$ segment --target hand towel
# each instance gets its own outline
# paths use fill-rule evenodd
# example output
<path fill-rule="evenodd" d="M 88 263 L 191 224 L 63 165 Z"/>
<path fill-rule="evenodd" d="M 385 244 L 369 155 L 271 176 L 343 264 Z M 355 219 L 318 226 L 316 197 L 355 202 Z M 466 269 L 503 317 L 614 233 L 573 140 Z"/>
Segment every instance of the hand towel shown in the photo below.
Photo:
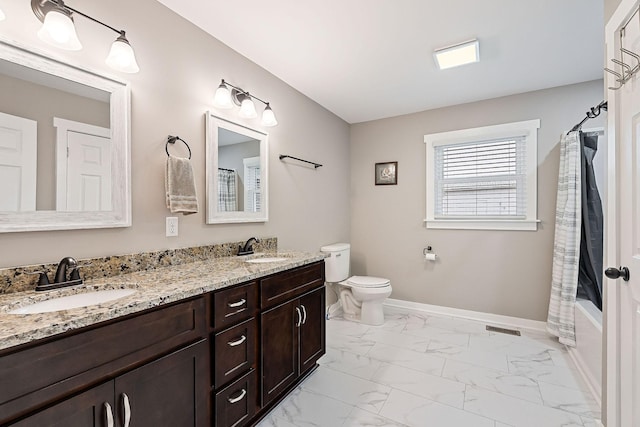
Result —
<path fill-rule="evenodd" d="M 166 193 L 166 204 L 172 213 L 182 213 L 186 215 L 198 212 L 198 203 L 193 168 L 189 159 L 185 158 L 176 157 L 169 155 L 167 161 L 165 185 Z"/>

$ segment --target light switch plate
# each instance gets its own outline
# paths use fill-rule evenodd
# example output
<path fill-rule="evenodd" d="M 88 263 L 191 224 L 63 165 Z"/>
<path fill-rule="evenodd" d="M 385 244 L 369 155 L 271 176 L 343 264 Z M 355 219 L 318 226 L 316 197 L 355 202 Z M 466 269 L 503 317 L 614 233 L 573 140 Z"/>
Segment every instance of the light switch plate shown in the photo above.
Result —
<path fill-rule="evenodd" d="M 166 217 L 166 236 L 169 237 L 173 237 L 178 236 L 178 217 Z"/>

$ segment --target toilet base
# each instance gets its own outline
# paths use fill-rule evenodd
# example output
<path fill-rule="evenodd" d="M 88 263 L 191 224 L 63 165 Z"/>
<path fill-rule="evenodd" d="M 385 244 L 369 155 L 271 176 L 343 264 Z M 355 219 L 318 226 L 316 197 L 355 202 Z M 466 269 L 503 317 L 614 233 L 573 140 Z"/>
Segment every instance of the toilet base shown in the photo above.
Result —
<path fill-rule="evenodd" d="M 364 301 L 361 307 L 360 322 L 364 324 L 375 326 L 379 326 L 384 324 L 384 320 L 383 301 Z"/>

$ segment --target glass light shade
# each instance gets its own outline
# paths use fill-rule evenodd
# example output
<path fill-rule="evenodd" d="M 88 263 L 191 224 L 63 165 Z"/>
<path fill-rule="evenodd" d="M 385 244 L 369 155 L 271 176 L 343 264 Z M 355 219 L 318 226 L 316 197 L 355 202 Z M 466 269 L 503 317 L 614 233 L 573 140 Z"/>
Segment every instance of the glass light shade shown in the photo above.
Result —
<path fill-rule="evenodd" d="M 70 16 L 62 10 L 58 9 L 51 9 L 46 15 L 42 26 L 37 34 L 42 41 L 62 49 L 69 50 L 81 50 L 82 46 L 77 36 L 74 24 Z"/>
<path fill-rule="evenodd" d="M 446 48 L 436 50 L 434 55 L 439 69 L 445 69 L 455 67 L 472 63 L 479 62 L 479 45 L 478 40 L 472 40 L 470 41 Z"/>
<path fill-rule="evenodd" d="M 5 19 L 5 15 L 1 8 L 0 9 L 0 21 L 3 21 Z"/>
<path fill-rule="evenodd" d="M 250 96 L 246 95 L 242 101 L 239 113 L 239 116 L 243 118 L 253 118 L 257 117 L 257 112 L 254 104 Z"/>
<path fill-rule="evenodd" d="M 136 73 L 140 70 L 135 57 L 135 54 L 131 46 L 125 37 L 124 38 L 124 33 L 113 42 L 108 56 L 105 61 L 107 65 L 111 67 L 112 69 L 126 73 Z"/>
<path fill-rule="evenodd" d="M 227 86 L 222 82 L 217 89 L 214 98 L 213 102 L 216 107 L 223 109 L 229 109 L 233 106 L 230 92 Z"/>
<path fill-rule="evenodd" d="M 269 127 L 276 126 L 278 123 L 274 113 L 268 103 L 266 107 L 263 112 L 261 121 L 263 126 L 267 126 Z"/>

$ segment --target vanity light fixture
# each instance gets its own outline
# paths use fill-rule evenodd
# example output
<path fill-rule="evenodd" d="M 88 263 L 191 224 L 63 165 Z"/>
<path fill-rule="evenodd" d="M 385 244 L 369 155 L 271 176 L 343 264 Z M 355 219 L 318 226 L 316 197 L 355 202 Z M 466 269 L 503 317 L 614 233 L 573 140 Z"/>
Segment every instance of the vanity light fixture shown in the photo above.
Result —
<path fill-rule="evenodd" d="M 0 21 L 3 21 L 5 19 L 5 15 L 2 9 L 0 7 Z"/>
<path fill-rule="evenodd" d="M 451 46 L 435 50 L 434 55 L 437 66 L 441 70 L 451 68 L 476 62 L 479 62 L 479 44 L 477 38 L 469 41 L 461 43 Z"/>
<path fill-rule="evenodd" d="M 257 117 L 257 111 L 253 99 L 265 104 L 265 108 L 262 114 L 261 122 L 263 126 L 272 127 L 278 124 L 274 113 L 270 106 L 269 102 L 263 100 L 238 87 L 231 84 L 222 79 L 221 83 L 218 87 L 215 94 L 213 103 L 217 108 L 226 109 L 232 108 L 234 103 L 240 107 L 238 115 L 243 118 L 253 118 Z"/>
<path fill-rule="evenodd" d="M 103 26 L 119 34 L 117 38 L 113 43 L 105 63 L 115 70 L 127 73 L 137 73 L 139 69 L 134 52 L 123 30 L 118 30 L 94 18 L 66 5 L 63 0 L 31 0 L 31 6 L 36 17 L 44 23 L 38 33 L 40 39 L 56 47 L 68 50 L 80 50 L 82 46 L 77 36 L 72 15 L 77 14 Z"/>

